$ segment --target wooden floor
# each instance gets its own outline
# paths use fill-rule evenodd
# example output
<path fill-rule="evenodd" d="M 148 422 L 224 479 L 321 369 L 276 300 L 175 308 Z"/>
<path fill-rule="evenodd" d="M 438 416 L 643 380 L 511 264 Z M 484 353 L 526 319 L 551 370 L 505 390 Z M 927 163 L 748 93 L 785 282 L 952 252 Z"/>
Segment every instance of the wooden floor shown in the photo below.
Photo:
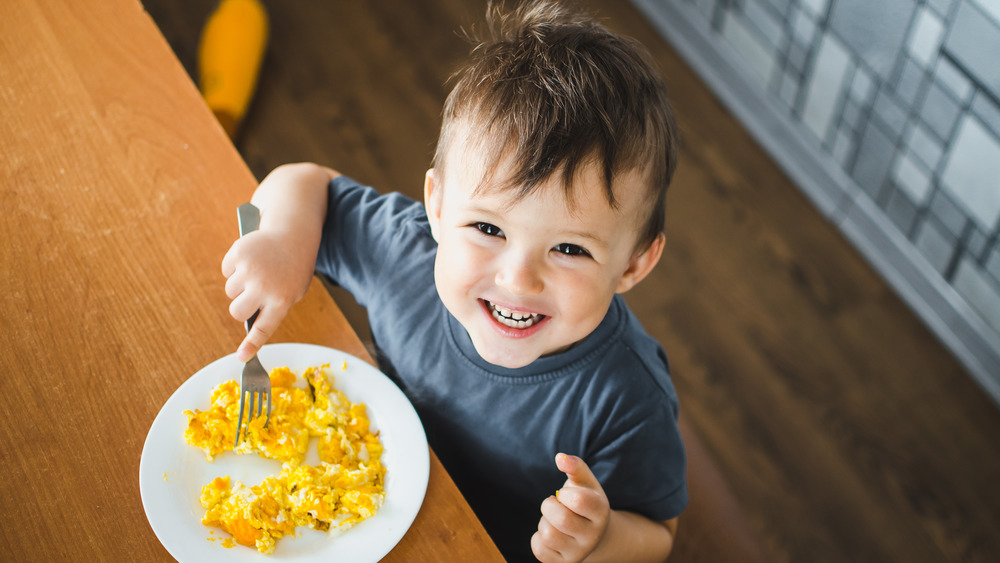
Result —
<path fill-rule="evenodd" d="M 669 355 L 685 421 L 694 428 L 737 499 L 769 561 L 999 561 L 1000 550 L 1000 411 L 840 234 L 824 220 L 629 2 L 614 0 L 587 0 L 612 28 L 643 41 L 661 63 L 684 135 L 681 163 L 668 203 L 668 248 L 655 273 L 626 296 L 649 331 L 663 343 Z M 382 189 L 418 196 L 436 137 L 446 78 L 468 50 L 454 31 L 480 18 L 483 1 L 426 0 L 419 2 L 270 2 L 272 37 L 259 91 L 237 146 L 258 178 L 281 162 L 316 160 Z M 194 71 L 197 35 L 213 1 L 149 0 L 144 3 L 189 71 Z M 366 327 L 358 309 L 341 300 L 362 332 Z"/>

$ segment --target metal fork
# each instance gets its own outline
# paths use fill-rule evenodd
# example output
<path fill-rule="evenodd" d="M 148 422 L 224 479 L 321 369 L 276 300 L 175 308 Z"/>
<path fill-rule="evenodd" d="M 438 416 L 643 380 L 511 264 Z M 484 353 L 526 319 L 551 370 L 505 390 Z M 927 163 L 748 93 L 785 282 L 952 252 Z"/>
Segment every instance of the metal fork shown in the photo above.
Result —
<path fill-rule="evenodd" d="M 245 365 L 242 375 L 240 390 L 240 407 L 234 449 L 239 446 L 245 405 L 249 395 L 248 424 L 248 433 L 250 421 L 262 415 L 264 394 L 267 398 L 267 418 L 263 427 L 268 425 L 271 408 L 271 383 L 268 373 L 262 365 L 256 353 Z M 259 226 L 260 216 L 259 209 L 249 202 L 241 205 L 237 208 L 238 214 L 239 228 L 241 237 L 256 230 Z M 260 311 L 258 310 L 245 323 L 246 332 L 249 333 Z"/>

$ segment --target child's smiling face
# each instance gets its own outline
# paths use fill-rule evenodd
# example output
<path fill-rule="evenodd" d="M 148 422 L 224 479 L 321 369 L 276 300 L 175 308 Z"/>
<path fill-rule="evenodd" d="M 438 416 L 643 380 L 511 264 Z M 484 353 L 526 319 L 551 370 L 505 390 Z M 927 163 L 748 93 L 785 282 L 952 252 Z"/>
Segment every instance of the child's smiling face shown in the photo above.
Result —
<path fill-rule="evenodd" d="M 649 247 L 636 252 L 639 229 L 645 218 L 645 188 L 639 172 L 630 172 L 615 179 L 614 190 L 619 208 L 610 207 L 598 166 L 588 165 L 576 174 L 570 201 L 563 187 L 561 174 L 554 174 L 523 199 L 512 200 L 513 192 L 491 188 L 493 181 L 477 192 L 483 173 L 458 163 L 483 162 L 474 151 L 454 142 L 443 178 L 428 170 L 425 186 L 425 202 L 433 233 L 439 245 L 435 265 L 435 282 L 442 302 L 468 332 L 478 353 L 488 362 L 510 368 L 524 367 L 540 357 L 567 349 L 591 333 L 603 320 L 614 294 L 624 292 L 640 281 L 658 261 L 663 245 L 662 235 Z M 492 178 L 505 179 L 506 164 L 502 160 Z"/>

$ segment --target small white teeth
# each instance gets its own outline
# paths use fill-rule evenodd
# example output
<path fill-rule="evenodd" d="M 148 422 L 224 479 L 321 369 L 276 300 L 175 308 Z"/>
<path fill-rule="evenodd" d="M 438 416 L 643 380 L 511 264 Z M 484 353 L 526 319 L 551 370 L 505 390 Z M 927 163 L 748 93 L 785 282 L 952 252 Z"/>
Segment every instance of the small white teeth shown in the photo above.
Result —
<path fill-rule="evenodd" d="M 515 312 L 496 306 L 491 303 L 487 302 L 491 310 L 494 319 L 508 327 L 522 329 L 527 328 L 538 322 L 541 315 L 534 313 L 525 313 Z"/>

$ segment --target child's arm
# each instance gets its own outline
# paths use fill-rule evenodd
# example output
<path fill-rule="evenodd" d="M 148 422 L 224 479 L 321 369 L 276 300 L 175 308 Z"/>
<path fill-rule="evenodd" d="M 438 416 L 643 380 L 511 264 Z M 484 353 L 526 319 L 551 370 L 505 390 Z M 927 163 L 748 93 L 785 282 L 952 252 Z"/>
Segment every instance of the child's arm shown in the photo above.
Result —
<path fill-rule="evenodd" d="M 327 187 L 330 180 L 340 174 L 330 169 L 307 163 L 279 166 L 260 183 L 251 200 L 261 211 L 260 228 L 237 240 L 222 261 L 222 273 L 227 279 L 225 290 L 231 301 L 229 312 L 235 319 L 245 321 L 259 309 L 260 313 L 251 330 L 238 348 L 237 357 L 242 362 L 253 356 L 275 331 L 293 304 L 300 300 L 308 289 L 313 275 L 327 208 Z"/>
<path fill-rule="evenodd" d="M 542 503 L 542 515 L 538 530 L 531 539 L 532 550 L 537 558 L 544 563 L 570 561 L 628 561 L 633 562 L 654 561 L 663 562 L 672 549 L 677 526 L 677 518 L 664 522 L 657 522 L 631 512 L 611 510 L 603 489 L 586 464 L 578 457 L 559 454 L 556 458 L 557 467 L 569 477 L 563 488 Z"/>

